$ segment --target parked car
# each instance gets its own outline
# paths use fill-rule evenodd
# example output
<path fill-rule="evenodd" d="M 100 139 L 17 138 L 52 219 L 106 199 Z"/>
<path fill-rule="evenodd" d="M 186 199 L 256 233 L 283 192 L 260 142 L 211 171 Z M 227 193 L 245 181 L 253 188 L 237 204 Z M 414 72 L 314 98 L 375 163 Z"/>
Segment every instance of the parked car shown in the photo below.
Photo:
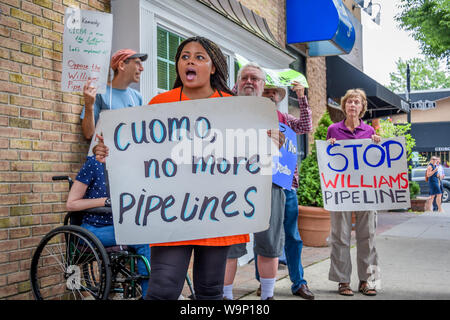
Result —
<path fill-rule="evenodd" d="M 411 179 L 419 184 L 420 188 L 420 196 L 429 196 L 429 184 L 425 181 L 425 177 L 426 167 L 417 167 L 413 168 L 411 174 L 412 174 Z M 450 202 L 450 168 L 444 168 L 444 174 L 443 187 L 442 202 Z"/>

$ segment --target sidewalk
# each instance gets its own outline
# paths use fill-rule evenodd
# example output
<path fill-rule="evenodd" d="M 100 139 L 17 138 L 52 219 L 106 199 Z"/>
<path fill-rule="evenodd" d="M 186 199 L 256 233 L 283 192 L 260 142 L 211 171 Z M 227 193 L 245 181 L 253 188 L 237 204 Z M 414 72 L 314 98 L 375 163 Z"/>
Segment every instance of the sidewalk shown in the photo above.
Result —
<path fill-rule="evenodd" d="M 329 260 L 330 247 L 318 248 L 304 247 L 302 255 L 305 277 L 311 290 L 315 294 L 316 300 L 325 300 L 329 299 L 340 300 L 356 299 L 360 300 L 383 299 L 450 299 L 450 242 L 450 204 L 445 204 L 444 209 L 447 213 L 442 214 L 434 213 L 428 213 L 420 214 L 404 212 L 378 212 L 378 219 L 376 243 L 379 258 L 381 275 L 381 286 L 376 297 L 367 297 L 357 293 L 358 281 L 356 271 L 356 247 L 352 247 L 351 251 L 353 268 L 352 281 L 352 288 L 355 293 L 354 297 L 345 297 L 337 294 L 337 284 L 328 280 Z M 234 294 L 235 298 L 247 300 L 259 300 L 255 293 L 259 284 L 254 279 L 254 267 L 253 263 L 240 268 L 236 277 Z M 275 291 L 275 300 L 304 300 L 291 294 L 289 277 L 286 269 L 279 271 L 279 279 L 276 284 Z M 355 243 L 353 234 L 351 243 Z"/>
<path fill-rule="evenodd" d="M 442 205 L 446 213 L 442 214 L 437 213 L 385 212 L 378 212 L 378 218 L 376 244 L 379 257 L 381 276 L 381 286 L 376 297 L 367 297 L 357 293 L 356 252 L 354 233 L 352 231 L 352 247 L 351 251 L 353 270 L 351 287 L 356 294 L 352 297 L 345 297 L 337 294 L 337 284 L 328 280 L 330 247 L 317 248 L 304 246 L 302 252 L 302 261 L 304 269 L 304 275 L 310 289 L 315 295 L 315 300 L 343 300 L 404 299 L 408 300 L 421 299 L 450 299 L 450 224 L 450 202 Z M 261 298 L 255 295 L 259 284 L 255 279 L 253 262 L 238 268 L 234 284 L 233 293 L 235 299 L 250 300 L 257 300 Z M 306 301 L 299 297 L 291 295 L 291 283 L 286 266 L 280 265 L 275 290 L 275 300 L 293 300 Z M 186 284 L 182 294 L 186 297 L 191 295 Z"/>

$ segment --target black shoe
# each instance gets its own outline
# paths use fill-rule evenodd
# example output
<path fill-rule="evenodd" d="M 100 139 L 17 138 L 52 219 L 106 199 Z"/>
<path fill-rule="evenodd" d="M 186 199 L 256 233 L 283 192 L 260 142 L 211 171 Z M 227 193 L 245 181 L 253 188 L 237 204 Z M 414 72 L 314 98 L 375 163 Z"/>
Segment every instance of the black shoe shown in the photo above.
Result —
<path fill-rule="evenodd" d="M 302 284 L 300 288 L 295 292 L 292 294 L 294 295 L 302 297 L 304 299 L 310 300 L 314 300 L 315 297 L 313 293 L 311 292 L 306 284 Z"/>

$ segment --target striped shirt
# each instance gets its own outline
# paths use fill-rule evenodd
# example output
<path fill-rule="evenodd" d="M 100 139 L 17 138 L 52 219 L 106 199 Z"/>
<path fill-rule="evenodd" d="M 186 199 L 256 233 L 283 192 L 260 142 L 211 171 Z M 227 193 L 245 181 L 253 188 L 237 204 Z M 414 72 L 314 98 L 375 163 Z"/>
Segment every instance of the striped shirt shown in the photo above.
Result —
<path fill-rule="evenodd" d="M 308 133 L 312 131 L 312 112 L 309 106 L 306 95 L 302 97 L 298 98 L 300 113 L 299 119 L 290 114 L 286 113 L 282 113 L 285 119 L 285 124 L 287 124 L 292 130 L 298 134 L 304 134 Z M 298 169 L 296 165 L 292 185 L 292 189 L 298 189 Z"/>

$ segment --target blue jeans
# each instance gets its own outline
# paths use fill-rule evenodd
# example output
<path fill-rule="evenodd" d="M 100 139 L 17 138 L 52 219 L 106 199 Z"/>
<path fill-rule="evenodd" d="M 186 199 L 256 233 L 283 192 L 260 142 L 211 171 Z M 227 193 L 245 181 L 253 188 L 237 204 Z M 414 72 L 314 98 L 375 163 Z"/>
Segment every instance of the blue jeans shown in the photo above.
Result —
<path fill-rule="evenodd" d="M 102 227 L 98 227 L 85 223 L 80 226 L 92 232 L 101 242 L 105 247 L 115 246 L 117 245 L 115 240 L 114 231 L 114 226 L 112 225 Z M 141 255 L 146 257 L 150 264 L 150 249 L 149 245 L 127 245 L 130 247 L 135 249 L 137 254 Z M 144 275 L 148 275 L 147 269 L 145 263 L 140 259 L 138 258 L 137 267 L 139 274 Z M 141 280 L 142 296 L 145 297 L 147 292 L 148 286 L 148 280 Z"/>
<path fill-rule="evenodd" d="M 286 258 L 290 279 L 292 283 L 291 290 L 293 293 L 297 291 L 302 284 L 308 284 L 303 278 L 304 273 L 301 259 L 301 255 L 303 244 L 298 229 L 298 203 L 296 190 L 289 190 L 283 189 L 286 196 L 284 222 L 285 240 L 284 251 Z M 259 282 L 259 274 L 256 261 L 257 261 L 255 254 L 255 272 L 256 278 Z"/>
<path fill-rule="evenodd" d="M 284 222 L 285 238 L 285 254 L 291 282 L 293 283 L 291 287 L 292 292 L 296 292 L 302 284 L 308 284 L 303 278 L 304 273 L 301 258 L 301 254 L 303 245 L 303 241 L 301 239 L 298 228 L 298 203 L 296 190 L 288 190 L 284 190 L 286 198 Z"/>

